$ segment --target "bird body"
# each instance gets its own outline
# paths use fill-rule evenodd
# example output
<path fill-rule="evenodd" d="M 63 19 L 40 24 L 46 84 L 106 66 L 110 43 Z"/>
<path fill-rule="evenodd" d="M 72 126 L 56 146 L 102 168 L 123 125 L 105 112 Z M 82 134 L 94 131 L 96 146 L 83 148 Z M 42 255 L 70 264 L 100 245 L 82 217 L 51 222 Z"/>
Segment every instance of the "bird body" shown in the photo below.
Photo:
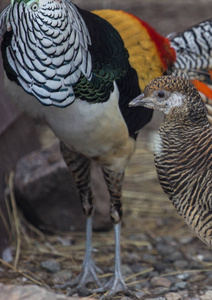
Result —
<path fill-rule="evenodd" d="M 42 34 L 35 31 L 39 25 L 45 34 L 48 28 L 47 42 L 44 44 L 43 38 L 32 46 L 29 42 L 25 43 L 26 35 L 22 36 L 21 30 L 17 30 L 17 23 L 13 22 L 13 15 L 9 24 L 13 31 L 18 31 L 16 36 L 5 38 L 6 48 L 2 52 L 7 58 L 5 64 L 10 64 L 7 81 L 8 89 L 17 105 L 23 110 L 36 117 L 44 118 L 57 136 L 67 147 L 99 162 L 109 165 L 113 168 L 124 171 L 129 158 L 133 153 L 135 145 L 133 140 L 129 135 L 128 128 L 123 117 L 125 112 L 129 110 L 128 105 L 129 99 L 124 100 L 128 96 L 124 90 L 119 98 L 120 91 L 114 79 L 120 80 L 119 85 L 123 85 L 122 81 L 130 68 L 128 61 L 128 55 L 118 34 L 107 22 L 95 15 L 78 9 L 70 2 L 66 3 L 69 14 L 68 16 L 72 23 L 72 28 L 66 19 L 66 26 L 58 24 L 66 29 L 63 33 L 63 39 L 59 38 L 59 34 L 55 25 L 49 17 L 46 5 L 54 8 L 55 19 L 62 19 L 60 12 L 60 2 L 53 1 L 49 4 L 41 5 L 43 11 L 37 15 L 41 19 L 46 18 L 43 28 L 34 18 L 31 11 L 22 3 L 17 4 L 17 13 L 24 15 L 27 12 L 33 23 L 27 26 L 35 27 L 34 37 L 29 34 L 28 40 L 34 40 L 36 35 Z M 33 97 L 27 96 L 18 88 L 11 88 L 11 77 L 31 95 L 36 96 L 40 103 Z M 29 67 L 29 55 L 21 57 L 24 47 L 32 56 L 32 71 Z M 139 92 L 137 77 L 134 73 L 133 76 L 135 91 L 131 91 L 132 95 Z M 91 41 L 96 37 L 95 50 L 91 49 Z M 51 39 L 52 33 L 47 25 L 53 30 L 58 39 Z M 101 57 L 104 46 L 110 53 Z M 69 53 L 75 51 L 76 60 L 72 60 Z M 46 51 L 50 53 L 56 51 L 52 57 L 47 59 Z M 99 25 L 100 36 L 99 41 L 95 25 Z M 137 128 L 130 130 L 133 136 L 140 126 L 141 122 Z M 119 103 L 120 99 L 128 102 L 121 104 L 122 112 L 120 110 Z M 56 99 L 55 93 L 63 94 L 61 99 Z M 144 117 L 144 124 L 151 118 L 151 112 L 148 117 Z M 7 39 L 11 41 L 13 46 L 7 47 Z M 87 17 L 87 28 L 83 17 L 84 13 Z M 63 54 L 61 59 L 59 56 L 59 50 Z M 12 58 L 16 58 L 15 63 L 11 63 Z M 63 95 L 65 88 L 68 95 Z M 115 46 L 117 53 L 112 51 Z M 116 43 L 113 45 L 113 35 Z M 71 42 L 76 43 L 70 47 Z M 71 40 L 74 33 L 75 39 Z M 50 62 L 55 68 L 50 67 Z M 57 49 L 60 42 L 60 50 Z M 90 65 L 93 58 L 93 66 Z M 106 30 L 112 31 L 107 34 Z M 14 97 L 15 93 L 20 96 Z M 70 33 L 70 40 L 67 38 Z M 56 91 L 51 91 L 55 87 Z M 64 76 L 65 80 L 60 79 Z M 58 109 L 60 107 L 66 109 Z M 112 37 L 110 42 L 109 37 Z"/>
<path fill-rule="evenodd" d="M 115 239 L 115 269 L 113 278 L 100 292 L 109 290 L 110 295 L 120 291 L 129 292 L 121 274 L 120 253 L 120 223 L 122 216 L 122 204 L 121 200 L 123 179 L 126 166 L 135 149 L 135 141 L 138 131 L 142 127 L 151 119 L 152 111 L 145 108 L 130 109 L 128 105 L 131 100 L 140 93 L 137 73 L 129 63 L 129 55 L 119 34 L 110 23 L 95 14 L 82 10 L 67 0 L 12 0 L 11 5 L 3 11 L 0 17 L 0 33 L 4 35 L 1 47 L 4 67 L 6 75 L 5 83 L 12 98 L 20 109 L 45 120 L 59 139 L 61 143 L 61 151 L 67 165 L 72 173 L 78 189 L 83 210 L 87 217 L 86 234 L 86 249 L 81 273 L 72 284 L 80 290 L 92 281 L 101 286 L 97 275 L 99 271 L 92 260 L 92 230 L 93 198 L 90 181 L 91 160 L 96 160 L 100 164 L 109 191 L 111 204 L 110 213 L 114 225 Z"/>
<path fill-rule="evenodd" d="M 199 94 L 193 85 L 187 80 L 181 77 L 165 76 L 154 80 L 145 88 L 144 93 L 131 103 L 132 106 L 141 105 L 157 109 L 165 114 L 164 120 L 159 129 L 155 144 L 155 164 L 159 180 L 164 192 L 168 195 L 174 206 L 190 227 L 207 245 L 212 246 L 212 147 L 212 128 L 207 119 L 205 107 Z"/>
<path fill-rule="evenodd" d="M 168 194 L 170 199 L 177 210 L 184 218 L 186 222 L 189 226 L 207 245 L 212 246 L 212 208 L 211 204 L 212 190 L 212 165 L 211 161 L 212 157 L 212 129 L 210 124 L 185 126 L 177 126 L 177 122 L 167 125 L 166 121 L 161 126 L 159 130 L 159 134 L 161 141 L 161 151 L 158 153 L 156 145 L 155 156 L 155 162 L 158 174 L 159 180 L 164 191 Z"/>
<path fill-rule="evenodd" d="M 117 158 L 121 153 L 122 148 L 124 158 L 134 153 L 135 140 L 129 136 L 127 127 L 119 108 L 118 99 L 118 91 L 116 86 L 108 101 L 103 103 L 97 103 L 93 105 L 79 99 L 76 99 L 73 104 L 65 109 L 59 109 L 54 106 L 45 106 L 24 92 L 19 86 L 5 78 L 6 83 L 10 96 L 14 98 L 17 105 L 21 110 L 30 113 L 33 117 L 45 119 L 53 131 L 69 148 L 97 161 L 117 168 L 116 164 L 119 164 L 115 157 L 115 153 L 117 152 Z M 121 164 L 120 168 L 124 170 L 128 159 Z M 14 88 L 10 88 L 12 84 Z M 104 131 L 106 127 L 108 131 Z"/>

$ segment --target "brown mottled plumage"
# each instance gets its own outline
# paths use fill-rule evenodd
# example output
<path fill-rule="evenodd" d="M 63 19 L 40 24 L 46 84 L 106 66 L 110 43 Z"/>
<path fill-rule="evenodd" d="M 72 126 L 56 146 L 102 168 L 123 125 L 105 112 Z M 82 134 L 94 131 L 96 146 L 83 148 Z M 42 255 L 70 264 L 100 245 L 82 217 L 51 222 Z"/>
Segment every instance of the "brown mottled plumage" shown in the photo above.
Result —
<path fill-rule="evenodd" d="M 155 163 L 160 183 L 165 193 L 167 193 L 174 206 L 183 217 L 188 225 L 192 228 L 203 242 L 212 247 L 212 128 L 207 119 L 205 109 L 201 98 L 197 90 L 189 81 L 180 77 L 164 76 L 155 79 L 146 86 L 144 93 L 131 102 L 130 106 L 136 106 L 140 105 L 162 111 L 166 115 L 160 127 L 155 144 Z"/>

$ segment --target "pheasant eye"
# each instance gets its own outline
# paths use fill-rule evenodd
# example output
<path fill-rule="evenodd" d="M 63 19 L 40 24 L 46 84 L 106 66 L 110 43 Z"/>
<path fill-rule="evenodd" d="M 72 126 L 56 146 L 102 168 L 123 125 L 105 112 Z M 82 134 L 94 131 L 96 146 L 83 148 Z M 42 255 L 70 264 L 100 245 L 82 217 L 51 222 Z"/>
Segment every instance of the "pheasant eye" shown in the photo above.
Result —
<path fill-rule="evenodd" d="M 163 91 L 159 91 L 158 93 L 158 97 L 161 98 L 162 98 L 166 95 L 165 94 Z"/>
<path fill-rule="evenodd" d="M 30 7 L 32 11 L 36 12 L 37 11 L 39 6 L 38 3 L 33 3 Z"/>

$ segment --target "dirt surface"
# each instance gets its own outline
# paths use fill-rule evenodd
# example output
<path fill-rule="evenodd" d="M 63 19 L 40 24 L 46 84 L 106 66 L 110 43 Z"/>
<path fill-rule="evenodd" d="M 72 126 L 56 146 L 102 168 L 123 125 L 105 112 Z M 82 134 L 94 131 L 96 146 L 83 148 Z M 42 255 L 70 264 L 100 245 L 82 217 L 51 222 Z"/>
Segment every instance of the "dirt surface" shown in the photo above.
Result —
<path fill-rule="evenodd" d="M 151 140 L 152 132 L 158 125 L 158 117 L 144 130 L 139 137 L 136 155 L 132 159 L 126 173 L 126 178 L 124 188 L 124 212 L 121 238 L 123 271 L 127 283 L 135 292 L 135 296 L 140 299 L 169 300 L 173 299 L 198 300 L 212 300 L 212 259 L 211 250 L 195 237 L 174 209 L 159 185 L 154 167 Z M 45 235 L 32 229 L 19 214 L 20 228 L 19 239 L 14 231 L 10 239 L 18 241 L 20 248 L 19 258 L 17 268 L 13 268 L 13 262 L 7 265 L 0 260 L 0 282 L 7 284 L 23 285 L 32 284 L 47 286 L 53 291 L 64 294 L 68 292 L 59 289 L 55 286 L 73 278 L 79 273 L 83 257 L 85 244 L 84 243 L 85 236 L 84 232 L 70 232 L 66 234 L 56 233 L 50 236 Z M 172 31 L 180 31 L 189 26 L 207 18 L 211 17 L 212 2 L 207 0 L 183 1 L 140 1 L 122 0 L 104 1 L 92 0 L 88 1 L 76 0 L 76 4 L 87 9 L 111 8 L 122 9 L 135 14 L 148 22 L 162 34 L 166 34 Z M 113 231 L 95 233 L 93 240 L 96 251 L 94 257 L 97 265 L 105 272 L 100 281 L 108 280 L 112 274 L 114 253 Z M 11 251 L 14 258 L 16 251 L 14 242 Z M 123 295 L 119 295 L 113 299 L 129 299 Z M 3 8 L 8 1 L 1 1 L 0 7 Z M 87 296 L 83 290 L 82 295 L 78 294 L 80 296 Z M 92 297 L 99 298 L 95 293 Z"/>

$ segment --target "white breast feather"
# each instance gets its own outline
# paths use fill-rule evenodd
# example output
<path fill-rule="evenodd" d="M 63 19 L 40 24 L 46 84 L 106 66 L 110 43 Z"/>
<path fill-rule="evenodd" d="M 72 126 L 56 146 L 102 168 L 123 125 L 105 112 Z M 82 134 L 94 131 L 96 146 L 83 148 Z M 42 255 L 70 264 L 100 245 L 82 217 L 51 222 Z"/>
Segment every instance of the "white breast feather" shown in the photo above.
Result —
<path fill-rule="evenodd" d="M 155 139 L 154 148 L 154 152 L 156 156 L 160 157 L 163 153 L 163 141 L 159 133 L 157 133 Z"/>

